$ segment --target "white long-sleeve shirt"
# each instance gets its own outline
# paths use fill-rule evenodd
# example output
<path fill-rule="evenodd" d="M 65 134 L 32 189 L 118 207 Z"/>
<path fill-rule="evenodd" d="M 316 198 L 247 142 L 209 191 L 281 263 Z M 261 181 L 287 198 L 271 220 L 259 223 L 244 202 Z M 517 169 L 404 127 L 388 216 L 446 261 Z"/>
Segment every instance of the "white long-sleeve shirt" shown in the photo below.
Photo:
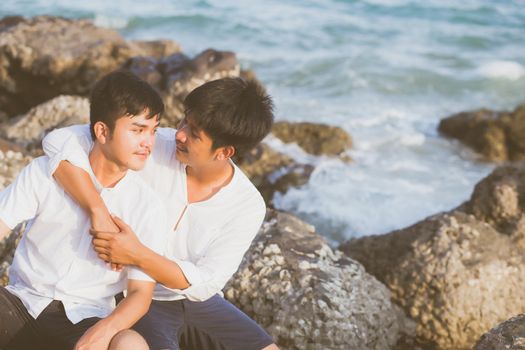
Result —
<path fill-rule="evenodd" d="M 129 267 L 120 272 L 112 271 L 96 254 L 91 243 L 90 222 L 83 209 L 72 200 L 48 173 L 48 157 L 41 157 L 32 161 L 7 188 L 0 192 L 0 219 L 11 229 L 21 222 L 29 220 L 20 242 L 16 250 L 10 272 L 8 290 L 19 297 L 31 315 L 35 318 L 54 300 L 62 301 L 68 319 L 75 323 L 90 317 L 98 317 L 103 318 L 109 315 L 115 306 L 114 296 L 126 288 L 127 279 L 154 281 L 139 268 Z M 90 170 L 92 176 L 108 209 L 130 225 L 142 243 L 154 250 L 160 252 L 164 249 L 168 233 L 164 207 L 160 200 L 135 172 L 130 171 L 112 188 L 101 188 Z"/>
<path fill-rule="evenodd" d="M 139 172 L 144 181 L 149 184 L 162 199 L 166 207 L 168 220 L 172 229 L 164 255 L 178 264 L 191 286 L 183 290 L 171 289 L 158 284 L 155 290 L 154 299 L 161 300 L 175 300 L 185 298 L 196 301 L 202 301 L 220 292 L 230 278 L 237 270 L 244 254 L 247 250 L 261 225 L 265 215 L 266 207 L 262 197 L 254 186 L 238 167 L 234 165 L 234 174 L 230 183 L 209 199 L 201 202 L 188 203 L 186 176 L 185 166 L 175 158 L 175 129 L 161 128 L 158 132 L 154 150 L 144 169 Z M 51 158 L 49 173 L 53 173 L 61 160 L 65 159 L 75 165 L 85 169 L 88 164 L 87 152 L 91 143 L 88 125 L 83 125 L 54 130 L 43 141 L 44 150 Z"/>

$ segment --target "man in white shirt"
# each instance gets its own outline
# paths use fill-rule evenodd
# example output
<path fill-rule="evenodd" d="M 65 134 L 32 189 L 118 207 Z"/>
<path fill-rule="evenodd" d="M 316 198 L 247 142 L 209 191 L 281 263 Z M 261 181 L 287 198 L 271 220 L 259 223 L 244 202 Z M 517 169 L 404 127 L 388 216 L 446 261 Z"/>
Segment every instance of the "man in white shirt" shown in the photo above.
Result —
<path fill-rule="evenodd" d="M 132 231 L 122 220 L 112 220 L 106 208 L 83 170 L 87 168 L 85 143 L 88 139 L 86 126 L 78 126 L 52 131 L 44 141 L 44 150 L 51 158 L 50 171 L 75 199 L 91 213 L 95 248 L 102 259 L 126 265 L 138 266 L 158 282 L 149 312 L 135 327 L 145 338 L 152 350 L 179 349 L 179 336 L 190 334 L 189 329 L 206 334 L 210 344 L 199 343 L 198 348 L 257 349 L 277 349 L 276 345 L 263 329 L 219 294 L 230 277 L 234 274 L 264 219 L 265 205 L 261 196 L 244 174 L 231 160 L 232 156 L 256 145 L 267 135 L 273 122 L 272 101 L 258 84 L 237 78 L 225 78 L 207 83 L 191 92 L 184 101 L 186 116 L 176 131 L 172 129 L 159 129 L 156 148 L 141 175 L 163 199 L 167 208 L 172 230 L 164 257 L 141 245 L 129 241 Z"/>
<path fill-rule="evenodd" d="M 89 232 L 91 219 L 82 208 L 72 200 L 49 174 L 47 157 L 39 157 L 24 168 L 15 181 L 0 193 L 0 240 L 20 223 L 29 220 L 27 227 L 17 248 L 9 276 L 9 284 L 6 288 L 0 287 L 0 348 L 4 350 L 48 349 L 148 349 L 147 344 L 139 334 L 128 329 L 148 311 L 155 283 L 142 269 L 131 265 L 119 272 L 113 270 L 99 258 L 93 249 Z M 134 171 L 143 168 L 154 144 L 156 130 L 163 107 L 162 99 L 148 84 L 129 73 L 117 71 L 109 74 L 95 84 L 90 98 L 90 136 L 92 147 L 87 158 L 89 176 L 101 198 L 111 213 L 126 221 L 138 235 L 128 238 L 154 251 L 162 252 L 167 240 L 167 220 L 162 202 Z M 127 288 L 127 297 L 115 307 L 115 295 L 120 293 Z"/>

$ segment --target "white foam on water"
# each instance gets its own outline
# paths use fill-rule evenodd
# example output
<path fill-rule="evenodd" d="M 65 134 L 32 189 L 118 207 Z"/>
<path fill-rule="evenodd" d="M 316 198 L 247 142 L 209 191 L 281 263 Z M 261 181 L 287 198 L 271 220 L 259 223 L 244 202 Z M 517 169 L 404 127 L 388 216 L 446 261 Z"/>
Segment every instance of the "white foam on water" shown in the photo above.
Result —
<path fill-rule="evenodd" d="M 100 14 L 97 14 L 94 19 L 94 24 L 101 27 L 116 29 L 121 29 L 126 28 L 129 22 L 129 20 L 125 18 L 113 17 L 108 16 Z"/>
<path fill-rule="evenodd" d="M 525 67 L 517 62 L 511 61 L 499 60 L 501 61 L 494 61 L 486 63 L 479 67 L 477 71 L 481 75 L 487 78 L 498 79 L 517 80 L 525 76 Z"/>

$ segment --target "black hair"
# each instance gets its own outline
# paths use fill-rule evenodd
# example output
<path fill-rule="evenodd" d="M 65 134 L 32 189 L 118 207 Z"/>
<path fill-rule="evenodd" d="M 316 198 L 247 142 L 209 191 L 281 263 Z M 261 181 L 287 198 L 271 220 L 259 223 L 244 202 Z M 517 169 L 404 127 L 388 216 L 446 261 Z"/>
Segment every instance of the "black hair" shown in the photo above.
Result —
<path fill-rule="evenodd" d="M 160 119 L 161 114 L 164 110 L 164 105 L 162 99 L 156 90 L 147 83 L 132 73 L 121 70 L 117 70 L 106 75 L 96 82 L 91 92 L 90 101 L 90 126 L 92 138 L 95 139 L 94 128 L 95 123 L 102 122 L 106 124 L 111 132 L 114 130 L 116 120 L 124 116 L 135 116 L 147 110 L 147 120 L 155 116 Z"/>
<path fill-rule="evenodd" d="M 223 78 L 208 82 L 193 90 L 184 100 L 185 113 L 188 118 L 211 137 L 213 142 L 212 147 L 216 149 L 223 146 L 234 146 L 237 155 L 240 155 L 257 145 L 270 131 L 274 120 L 273 111 L 273 103 L 271 98 L 260 84 L 253 80 L 247 81 L 240 78 Z"/>

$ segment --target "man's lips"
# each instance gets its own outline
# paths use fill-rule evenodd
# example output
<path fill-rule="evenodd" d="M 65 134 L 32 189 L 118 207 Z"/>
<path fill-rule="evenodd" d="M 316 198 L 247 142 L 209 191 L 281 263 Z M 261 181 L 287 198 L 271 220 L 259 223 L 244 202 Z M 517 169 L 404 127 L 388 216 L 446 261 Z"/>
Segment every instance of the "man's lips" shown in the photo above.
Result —
<path fill-rule="evenodd" d="M 135 152 L 134 154 L 139 156 L 145 158 L 149 157 L 150 153 L 150 151 L 138 151 L 140 152 Z"/>

